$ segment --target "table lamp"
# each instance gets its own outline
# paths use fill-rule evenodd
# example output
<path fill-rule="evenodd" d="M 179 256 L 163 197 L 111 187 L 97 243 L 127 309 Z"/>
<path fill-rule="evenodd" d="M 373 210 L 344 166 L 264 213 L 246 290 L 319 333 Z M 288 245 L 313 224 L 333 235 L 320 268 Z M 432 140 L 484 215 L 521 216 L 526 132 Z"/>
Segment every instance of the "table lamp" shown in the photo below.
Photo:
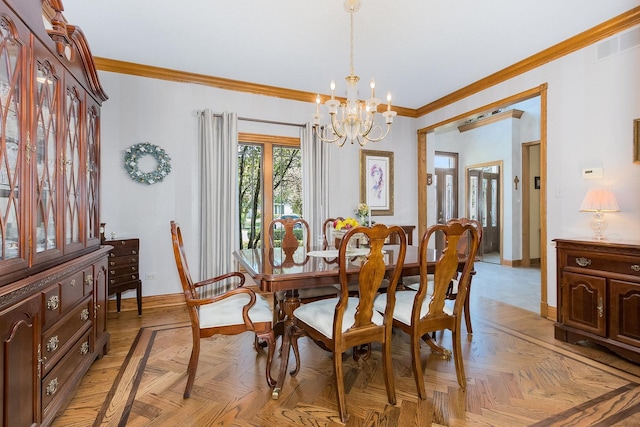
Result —
<path fill-rule="evenodd" d="M 603 232 L 606 230 L 606 223 L 604 219 L 604 212 L 616 212 L 620 210 L 615 197 L 612 191 L 605 189 L 599 189 L 597 188 L 588 190 L 580 207 L 580 212 L 596 212 L 590 225 L 595 234 L 593 239 L 600 240 L 604 240 Z"/>

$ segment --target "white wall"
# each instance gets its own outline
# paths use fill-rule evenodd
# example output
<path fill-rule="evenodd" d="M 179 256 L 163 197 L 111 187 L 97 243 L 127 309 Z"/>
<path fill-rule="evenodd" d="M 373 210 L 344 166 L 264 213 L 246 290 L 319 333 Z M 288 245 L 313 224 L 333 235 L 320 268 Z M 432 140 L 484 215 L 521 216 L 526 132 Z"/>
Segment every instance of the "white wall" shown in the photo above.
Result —
<path fill-rule="evenodd" d="M 143 296 L 181 292 L 171 246 L 169 221 L 175 219 L 181 223 L 192 273 L 198 281 L 198 155 L 197 144 L 198 132 L 197 111 L 209 108 L 215 112 L 234 111 L 239 117 L 302 124 L 310 120 L 316 108 L 313 104 L 227 91 L 200 85 L 179 83 L 100 71 L 100 80 L 110 99 L 103 104 L 101 127 L 101 221 L 106 223 L 107 237 L 114 231 L 121 238 L 140 237 L 140 271 L 143 282 Z M 376 221 L 405 224 L 416 224 L 417 218 L 416 194 L 417 188 L 416 132 L 414 119 L 397 117 L 390 135 L 383 142 L 367 145 L 365 149 L 393 151 L 395 167 L 395 215 L 390 217 L 373 217 Z M 331 177 L 332 198 L 330 208 L 331 216 L 352 216 L 359 202 L 359 146 L 349 144 L 340 149 L 333 146 L 331 156 L 332 168 L 335 172 Z M 139 142 L 148 142 L 164 149 L 171 158 L 172 172 L 162 182 L 150 186 L 132 181 L 125 172 L 122 163 L 125 149 Z M 238 126 L 240 132 L 262 133 L 272 135 L 299 136 L 299 127 L 267 124 L 240 120 Z M 146 273 L 156 273 L 157 280 L 145 280 Z M 127 292 L 124 297 L 134 297 L 134 292 Z"/>
<path fill-rule="evenodd" d="M 578 212 L 579 206 L 587 189 L 594 186 L 606 186 L 611 188 L 617 197 L 622 212 L 607 215 L 608 229 L 606 235 L 611 240 L 640 240 L 640 166 L 632 163 L 633 120 L 640 117 L 640 47 L 634 47 L 599 60 L 597 58 L 597 45 L 593 45 L 490 88 L 418 119 L 418 128 L 426 127 L 548 82 L 547 131 L 547 241 L 540 243 L 546 246 L 548 266 L 547 275 L 549 306 L 556 306 L 556 271 L 555 251 L 552 238 L 590 237 L 591 233 L 589 226 L 590 214 Z M 597 180 L 584 180 L 581 176 L 582 168 L 603 167 L 604 177 Z"/>
<path fill-rule="evenodd" d="M 597 60 L 595 44 L 417 119 L 397 118 L 391 136 L 381 143 L 368 145 L 366 149 L 394 151 L 395 175 L 395 212 L 393 217 L 374 218 L 388 223 L 417 224 L 417 130 L 548 82 L 547 160 L 547 241 L 542 243 L 547 249 L 548 302 L 553 307 L 556 301 L 555 252 L 551 239 L 590 236 L 590 214 L 577 212 L 584 194 L 590 186 L 609 186 L 615 191 L 622 212 L 607 215 L 609 226 L 607 234 L 611 240 L 624 239 L 640 240 L 640 166 L 632 163 L 632 120 L 640 117 L 640 48 L 634 47 L 601 60 Z M 142 277 L 149 272 L 157 273 L 158 280 L 143 280 L 143 295 L 151 295 L 181 292 L 171 250 L 169 234 L 169 220 L 176 219 L 183 225 L 192 271 L 197 271 L 197 193 L 197 110 L 210 108 L 216 112 L 235 111 L 242 117 L 301 123 L 309 121 L 314 109 L 313 104 L 221 90 L 204 86 L 171 82 L 100 71 L 101 82 L 110 99 L 102 105 L 102 145 L 101 220 L 107 223 L 107 235 L 113 230 L 121 237 L 134 236 L 141 238 L 140 266 Z M 331 215 L 351 215 L 359 201 L 359 147 L 346 146 L 341 149 L 332 148 L 332 188 Z M 161 183 L 149 186 L 132 182 L 123 170 L 122 159 L 126 147 L 145 141 L 161 146 L 172 158 L 173 172 Z M 296 128 L 240 122 L 239 131 L 297 136 Z M 594 182 L 581 179 L 581 169 L 602 166 L 605 177 Z"/>

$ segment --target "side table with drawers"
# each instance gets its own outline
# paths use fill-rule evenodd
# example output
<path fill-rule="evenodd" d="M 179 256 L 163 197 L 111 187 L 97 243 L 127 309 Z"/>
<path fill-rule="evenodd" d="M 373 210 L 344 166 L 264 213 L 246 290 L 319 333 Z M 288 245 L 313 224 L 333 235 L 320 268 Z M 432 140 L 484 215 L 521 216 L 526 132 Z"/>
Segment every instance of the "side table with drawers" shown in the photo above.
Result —
<path fill-rule="evenodd" d="M 606 347 L 619 355 L 640 364 L 640 324 L 639 320 L 640 306 L 640 242 L 618 242 L 572 239 L 555 239 L 557 252 L 557 276 L 558 318 L 555 324 L 555 339 L 573 343 L 583 340 L 588 340 Z"/>
<path fill-rule="evenodd" d="M 142 315 L 142 294 L 141 289 L 142 283 L 140 279 L 139 268 L 139 239 L 135 238 L 125 239 L 103 240 L 103 244 L 112 246 L 108 259 L 108 295 L 116 294 L 116 301 L 117 311 L 120 312 L 121 308 L 121 293 L 125 291 L 135 289 L 137 302 L 138 314 Z"/>

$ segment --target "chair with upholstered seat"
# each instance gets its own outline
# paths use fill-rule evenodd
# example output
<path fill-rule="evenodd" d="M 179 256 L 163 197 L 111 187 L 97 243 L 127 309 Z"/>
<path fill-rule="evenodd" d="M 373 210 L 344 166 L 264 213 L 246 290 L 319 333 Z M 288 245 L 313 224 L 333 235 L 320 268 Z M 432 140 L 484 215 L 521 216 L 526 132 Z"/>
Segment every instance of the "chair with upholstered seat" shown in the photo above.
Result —
<path fill-rule="evenodd" d="M 338 253 L 340 292 L 338 297 L 304 304 L 293 311 L 293 324 L 288 328 L 283 348 L 281 367 L 277 388 L 282 386 L 287 367 L 289 345 L 293 346 L 294 353 L 299 361 L 297 339 L 303 335 L 307 335 L 316 343 L 333 353 L 334 368 L 338 411 L 342 421 L 346 423 L 348 416 L 346 406 L 342 354 L 350 348 L 357 352 L 360 346 L 367 345 L 370 353 L 372 343 L 381 343 L 384 376 L 388 400 L 393 405 L 396 401 L 391 356 L 392 316 L 394 305 L 394 292 L 403 267 L 406 250 L 406 238 L 401 228 L 397 226 L 388 227 L 382 224 L 371 227 L 357 227 L 348 231 L 341 241 Z M 355 257 L 347 255 L 348 240 L 358 233 L 362 233 L 368 241 L 369 251 L 366 255 Z M 388 303 L 386 310 L 381 314 L 374 309 L 373 303 L 387 272 L 389 272 Z M 400 244 L 393 254 L 393 267 L 387 266 L 386 257 L 392 255 L 383 249 L 385 240 L 393 233 L 399 233 Z M 348 286 L 351 277 L 357 277 L 357 297 L 349 296 Z M 299 362 L 291 375 L 295 376 L 301 367 Z"/>
<path fill-rule="evenodd" d="M 430 333 L 445 329 L 452 331 L 453 353 L 457 378 L 460 387 L 464 390 L 466 385 L 462 355 L 460 333 L 462 313 L 468 293 L 468 286 L 470 281 L 474 258 L 477 252 L 479 244 L 478 230 L 471 222 L 451 220 L 446 224 L 439 224 L 429 227 L 421 241 L 419 251 L 420 261 L 420 283 L 417 291 L 407 290 L 395 292 L 395 307 L 393 315 L 393 325 L 410 335 L 412 362 L 416 385 L 420 399 L 426 398 L 419 344 L 423 340 L 435 351 L 448 354 L 431 339 Z M 444 233 L 445 246 L 433 269 L 433 292 L 428 295 L 428 248 L 437 233 Z M 452 307 L 447 303 L 447 293 L 452 280 L 459 270 L 460 260 L 457 248 L 460 239 L 466 239 L 468 234 L 468 251 L 458 282 L 457 296 Z M 386 294 L 381 294 L 376 298 L 375 308 L 382 313 L 388 306 L 388 298 Z"/>
<path fill-rule="evenodd" d="M 192 280 L 188 265 L 180 227 L 175 221 L 171 221 L 171 232 L 174 255 L 190 318 L 192 331 L 193 345 L 188 367 L 188 377 L 184 395 L 185 399 L 190 396 L 196 374 L 200 350 L 200 339 L 218 335 L 234 335 L 250 331 L 266 343 L 268 350 L 266 372 L 267 383 L 272 388 L 275 384 L 270 373 L 275 344 L 274 333 L 272 329 L 273 313 L 268 301 L 262 296 L 243 286 L 245 282 L 245 276 L 239 272 L 231 272 L 212 278 L 196 282 Z M 232 282 L 232 288 L 210 297 L 201 297 L 200 290 L 206 286 L 224 285 L 224 289 L 228 289 L 228 282 Z M 260 347 L 256 346 L 256 351 L 262 351 Z"/>
<path fill-rule="evenodd" d="M 470 312 L 470 295 L 472 280 L 477 273 L 472 263 L 471 277 L 468 285 L 467 296 L 465 300 L 464 311 L 466 329 L 469 334 L 473 334 Z M 402 282 L 403 286 L 410 289 L 417 290 L 419 286 L 420 276 L 406 276 L 402 278 Z M 458 283 L 457 277 L 459 272 L 458 271 L 451 282 L 447 294 L 447 300 L 455 300 L 457 295 Z M 463 223 L 471 223 L 478 231 L 479 244 L 481 244 L 483 228 L 479 221 L 465 218 L 451 220 L 454 221 L 459 221 Z M 461 255 L 468 256 L 469 246 L 469 234 L 467 237 L 460 240 L 457 246 L 457 252 Z M 427 276 L 429 280 L 427 294 L 433 294 L 433 275 L 430 274 Z M 475 264 L 475 259 L 470 261 Z"/>

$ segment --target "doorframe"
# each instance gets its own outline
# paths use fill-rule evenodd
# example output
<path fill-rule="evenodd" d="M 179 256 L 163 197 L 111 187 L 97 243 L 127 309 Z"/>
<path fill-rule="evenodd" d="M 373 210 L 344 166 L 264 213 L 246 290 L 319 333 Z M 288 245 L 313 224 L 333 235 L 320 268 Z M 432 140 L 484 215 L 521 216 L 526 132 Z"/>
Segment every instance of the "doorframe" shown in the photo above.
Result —
<path fill-rule="evenodd" d="M 531 246 L 531 220 L 530 213 L 531 193 L 531 188 L 530 151 L 531 147 L 538 146 L 540 145 L 540 141 L 534 141 L 530 142 L 522 143 L 522 201 L 522 267 L 531 267 L 531 254 L 530 250 Z"/>
<path fill-rule="evenodd" d="M 499 193 L 498 197 L 500 206 L 499 207 L 499 231 L 500 265 L 503 265 L 503 261 L 504 243 L 503 238 L 504 216 L 504 168 L 502 159 L 483 163 L 465 166 L 465 171 L 464 175 L 465 183 L 465 203 L 464 201 L 465 216 L 469 218 L 469 207 L 468 202 L 470 194 L 469 195 L 468 174 L 470 169 L 475 169 L 493 166 L 498 166 L 500 179 L 499 186 Z"/>
<path fill-rule="evenodd" d="M 427 189 L 427 135 L 434 132 L 438 128 L 466 118 L 471 115 L 506 107 L 519 102 L 539 96 L 540 100 L 540 172 L 541 180 L 540 197 L 541 245 L 540 249 L 541 287 L 540 315 L 551 320 L 555 320 L 557 316 L 557 308 L 548 305 L 547 227 L 547 191 L 546 187 L 547 161 L 547 95 L 548 83 L 543 83 L 536 87 L 479 107 L 426 127 L 417 130 L 418 194 L 418 235 L 422 236 L 427 228 L 427 208 L 428 204 Z"/>

